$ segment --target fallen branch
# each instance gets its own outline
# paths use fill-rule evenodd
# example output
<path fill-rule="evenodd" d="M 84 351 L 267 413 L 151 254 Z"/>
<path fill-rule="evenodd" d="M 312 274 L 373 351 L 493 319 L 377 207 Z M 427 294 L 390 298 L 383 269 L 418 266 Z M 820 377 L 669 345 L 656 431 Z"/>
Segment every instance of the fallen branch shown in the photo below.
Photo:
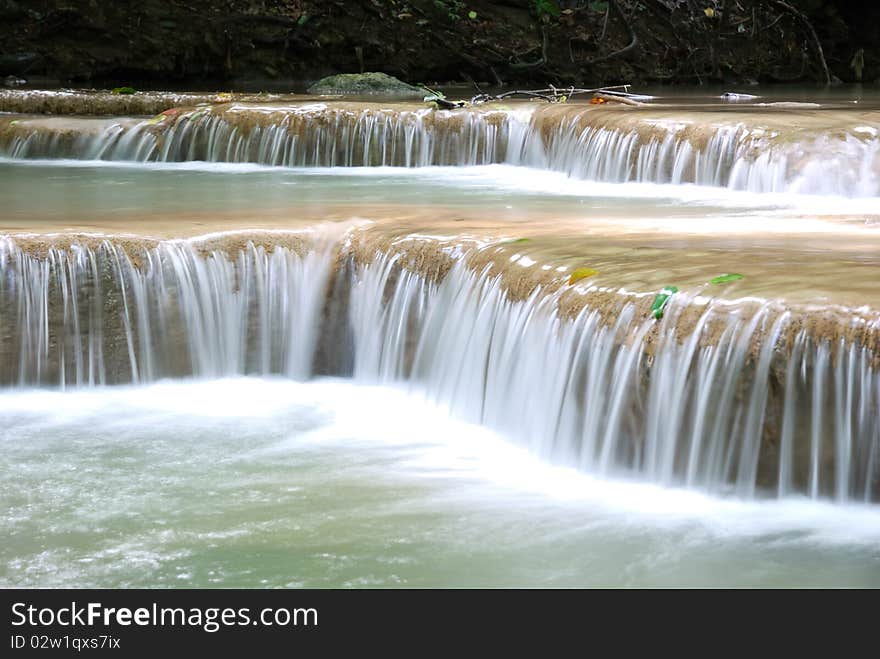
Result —
<path fill-rule="evenodd" d="M 629 97 L 628 95 L 622 95 L 614 93 L 606 93 L 601 92 L 594 94 L 594 99 L 600 99 L 606 102 L 614 102 L 639 107 L 644 107 L 646 104 Z"/>
<path fill-rule="evenodd" d="M 512 90 L 494 95 L 483 93 L 478 94 L 470 100 L 471 104 L 502 100 L 514 97 L 539 98 L 551 102 L 556 102 L 579 95 L 603 93 L 614 94 L 625 96 L 630 85 L 619 85 L 606 87 L 588 89 L 571 87 L 565 88 L 550 87 L 545 89 L 531 90 Z"/>
<path fill-rule="evenodd" d="M 628 94 L 629 84 L 588 89 L 571 87 L 565 88 L 558 88 L 553 86 L 544 89 L 530 90 L 512 90 L 497 94 L 491 94 L 484 92 L 475 84 L 478 93 L 469 100 L 451 101 L 435 92 L 434 96 L 429 96 L 424 100 L 436 103 L 441 109 L 451 109 L 462 108 L 494 101 L 499 101 L 512 98 L 528 98 L 544 100 L 549 103 L 564 102 L 570 98 L 576 96 L 589 94 L 607 101 L 611 100 L 633 105 L 642 105 L 634 98 L 638 95 Z"/>

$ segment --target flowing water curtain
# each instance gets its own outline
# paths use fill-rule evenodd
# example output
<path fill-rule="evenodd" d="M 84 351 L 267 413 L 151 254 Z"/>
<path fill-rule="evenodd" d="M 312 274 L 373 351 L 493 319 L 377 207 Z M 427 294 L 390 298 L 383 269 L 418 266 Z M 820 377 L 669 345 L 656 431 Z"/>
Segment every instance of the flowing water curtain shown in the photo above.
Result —
<path fill-rule="evenodd" d="M 877 113 L 811 115 L 805 127 L 785 123 L 785 114 L 725 113 L 723 118 L 663 109 L 592 109 L 568 104 L 500 109 L 430 111 L 426 108 L 397 109 L 371 104 L 312 104 L 271 110 L 242 105 L 224 109 L 191 109 L 156 120 L 65 119 L 59 122 L 8 120 L 0 135 L 0 154 L 14 158 L 63 158 L 178 162 L 187 161 L 242 162 L 300 167 L 367 166 L 467 166 L 504 163 L 558 171 L 574 178 L 607 182 L 690 183 L 758 192 L 789 192 L 866 197 L 880 196 L 880 123 Z"/>
<path fill-rule="evenodd" d="M 404 382 L 465 420 L 488 426 L 524 444 L 543 457 L 593 473 L 727 492 L 745 497 L 802 494 L 848 500 L 874 500 L 880 493 L 880 425 L 880 381 L 873 352 L 856 342 L 833 345 L 797 329 L 792 313 L 771 302 L 731 311 L 727 303 L 702 303 L 678 295 L 659 324 L 634 300 L 620 300 L 611 308 L 586 304 L 573 319 L 559 314 L 559 294 L 535 289 L 527 299 L 511 300 L 500 276 L 473 270 L 460 260 L 438 284 L 405 271 L 397 257 L 379 257 L 377 262 L 354 272 L 351 318 L 356 358 L 355 378 L 365 382 Z"/>
<path fill-rule="evenodd" d="M 369 107 L 354 109 L 321 106 L 269 113 L 251 112 L 233 109 L 222 112 L 199 111 L 182 113 L 158 123 L 150 120 L 129 126 L 103 123 L 77 141 L 64 140 L 66 133 L 39 126 L 31 133 L 23 132 L 6 141 L 2 151 L 11 158 L 62 157 L 93 159 L 174 162 L 200 161 L 219 162 L 243 162 L 292 167 L 475 165 L 498 163 L 504 160 L 511 120 L 507 112 L 490 111 L 477 113 L 432 112 L 426 109 L 400 110 Z"/>
<path fill-rule="evenodd" d="M 333 285 L 347 287 L 343 306 L 333 311 L 328 294 L 332 250 L 267 249 L 251 242 L 231 251 L 183 241 L 121 246 L 106 242 L 24 250 L 7 239 L 0 245 L 0 306 L 0 375 L 5 385 L 98 385 L 179 376 L 218 377 L 253 373 L 305 378 L 314 373 L 316 354 L 352 350 L 354 378 L 369 383 L 405 383 L 467 420 L 494 428 L 546 458 L 596 473 L 754 496 L 765 493 L 873 501 L 880 493 L 880 382 L 876 356 L 866 341 L 877 328 L 853 334 L 851 317 L 829 333 L 776 303 L 738 305 L 675 295 L 659 323 L 648 313 L 644 296 L 592 292 L 574 309 L 561 289 L 539 287 L 512 297 L 501 271 L 469 266 L 466 252 L 447 255 L 452 265 L 429 276 L 412 268 L 404 252 L 375 252 Z M 353 341 L 332 345 L 338 325 L 347 325 Z M 355 256 L 342 254 L 340 262 L 347 265 Z"/>
<path fill-rule="evenodd" d="M 303 254 L 284 247 L 266 248 L 251 243 L 233 255 L 217 250 L 207 252 L 182 241 L 126 249 L 106 241 L 91 246 L 79 245 L 45 250 L 45 254 L 31 254 L 5 239 L 0 245 L 2 272 L 0 332 L 3 344 L 0 379 L 6 385 L 88 385 L 150 381 L 162 377 L 183 376 L 216 377 L 249 373 L 280 374 L 301 379 L 311 375 L 331 257 L 326 249 L 310 250 Z"/>

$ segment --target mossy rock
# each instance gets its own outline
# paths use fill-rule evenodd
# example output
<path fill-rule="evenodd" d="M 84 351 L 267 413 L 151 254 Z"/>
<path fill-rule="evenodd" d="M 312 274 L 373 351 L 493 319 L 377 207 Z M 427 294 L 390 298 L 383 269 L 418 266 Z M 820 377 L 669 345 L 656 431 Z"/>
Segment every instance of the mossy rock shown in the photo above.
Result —
<path fill-rule="evenodd" d="M 323 78 L 311 86 L 307 91 L 312 94 L 382 95 L 393 96 L 400 98 L 411 98 L 420 100 L 428 93 L 425 89 L 410 85 L 392 76 L 377 72 L 357 74 L 339 74 Z"/>

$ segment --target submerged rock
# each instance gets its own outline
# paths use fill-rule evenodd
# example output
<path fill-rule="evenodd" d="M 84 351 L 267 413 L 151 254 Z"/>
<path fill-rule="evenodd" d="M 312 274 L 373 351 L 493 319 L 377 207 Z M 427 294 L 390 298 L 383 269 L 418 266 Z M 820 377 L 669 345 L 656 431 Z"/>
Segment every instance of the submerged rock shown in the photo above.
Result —
<path fill-rule="evenodd" d="M 425 89 L 410 85 L 392 76 L 378 72 L 370 72 L 359 74 L 339 74 L 323 78 L 309 88 L 308 92 L 314 94 L 373 94 L 394 96 L 400 98 L 423 98 L 427 93 Z"/>
<path fill-rule="evenodd" d="M 723 100 L 729 102 L 746 102 L 751 101 L 758 98 L 758 96 L 750 94 L 731 92 L 725 92 L 719 97 Z"/>

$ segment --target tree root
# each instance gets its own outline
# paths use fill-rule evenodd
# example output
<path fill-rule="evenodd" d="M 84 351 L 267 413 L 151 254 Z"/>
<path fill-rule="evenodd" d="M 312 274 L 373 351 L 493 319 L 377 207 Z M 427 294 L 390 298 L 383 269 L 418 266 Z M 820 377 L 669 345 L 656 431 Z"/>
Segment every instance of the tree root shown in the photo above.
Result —
<path fill-rule="evenodd" d="M 810 34 L 815 45 L 820 63 L 823 71 L 826 86 L 830 86 L 833 82 L 824 56 L 824 52 L 821 43 L 815 30 L 812 24 L 807 16 L 784 0 L 770 0 L 771 3 L 787 11 L 804 23 Z"/>
<path fill-rule="evenodd" d="M 587 61 L 586 65 L 590 66 L 610 60 L 627 54 L 633 51 L 638 45 L 638 38 L 631 24 L 619 4 L 617 0 L 609 0 L 608 10 L 613 9 L 615 14 L 623 21 L 630 39 L 628 45 L 621 49 L 604 56 Z"/>
<path fill-rule="evenodd" d="M 509 68 L 515 70 L 519 70 L 535 68 L 542 66 L 547 62 L 548 36 L 546 26 L 541 26 L 542 38 L 542 45 L 541 49 L 542 55 L 540 59 L 534 62 L 509 62 Z"/>

